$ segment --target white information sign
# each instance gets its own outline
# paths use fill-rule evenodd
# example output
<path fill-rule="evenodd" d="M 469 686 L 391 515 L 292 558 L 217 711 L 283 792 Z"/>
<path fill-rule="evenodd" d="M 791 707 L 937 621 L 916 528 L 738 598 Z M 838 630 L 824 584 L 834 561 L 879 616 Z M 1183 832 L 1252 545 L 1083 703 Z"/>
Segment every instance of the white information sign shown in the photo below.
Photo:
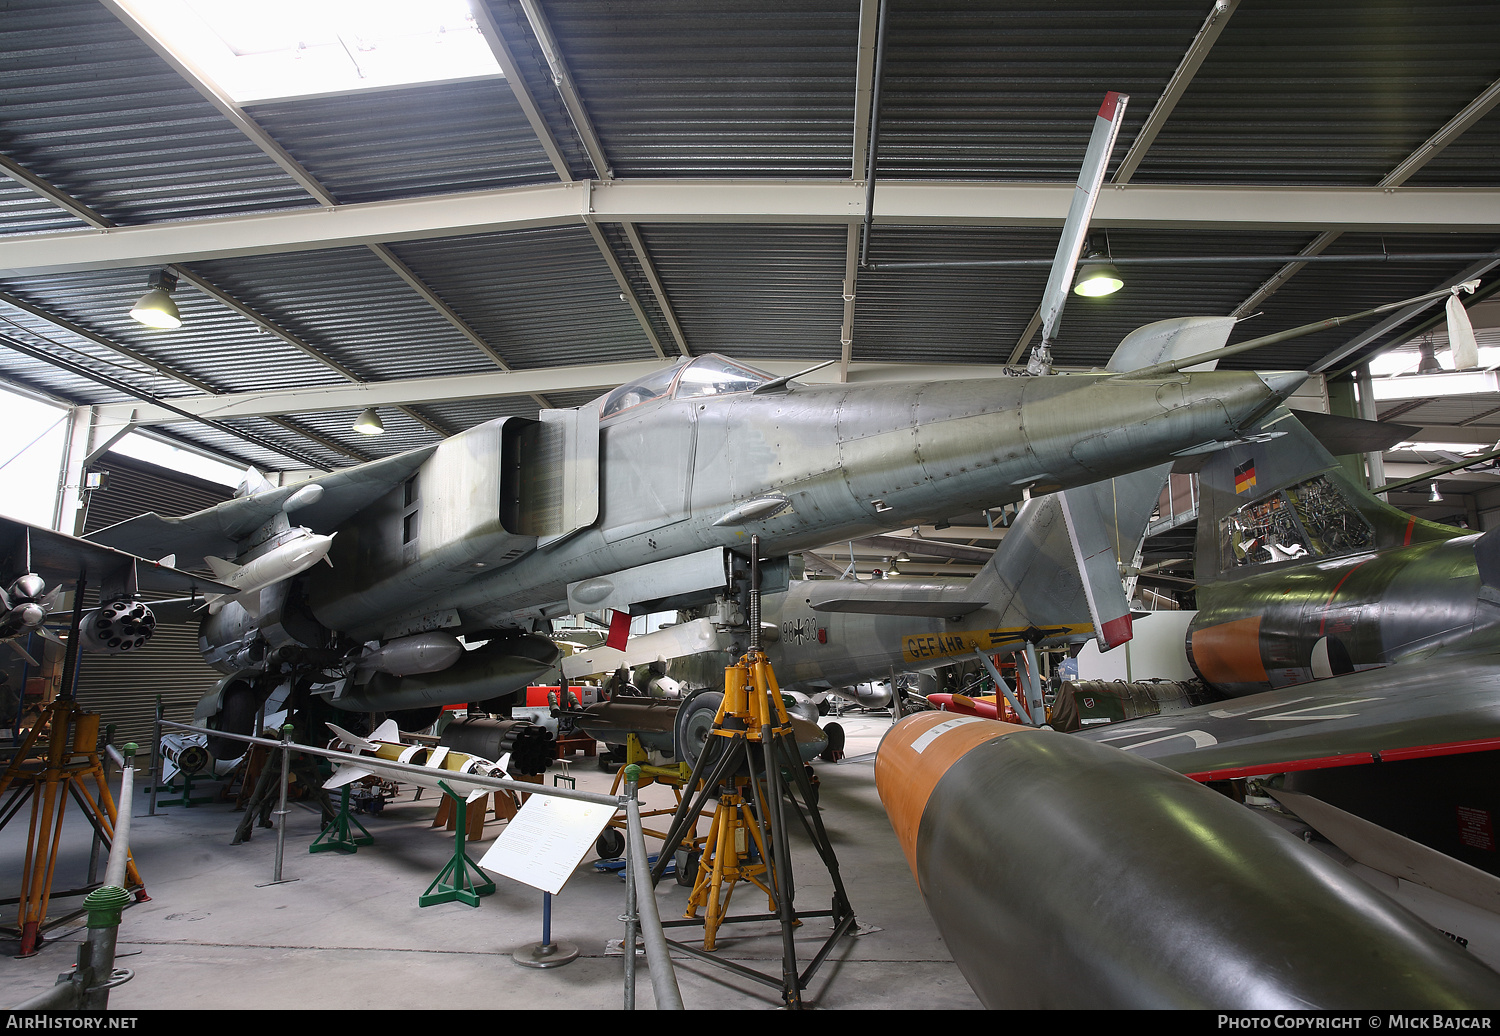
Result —
<path fill-rule="evenodd" d="M 614 807 L 557 797 L 533 794 L 478 863 L 484 870 L 520 881 L 549 893 L 558 893 L 615 814 Z"/>

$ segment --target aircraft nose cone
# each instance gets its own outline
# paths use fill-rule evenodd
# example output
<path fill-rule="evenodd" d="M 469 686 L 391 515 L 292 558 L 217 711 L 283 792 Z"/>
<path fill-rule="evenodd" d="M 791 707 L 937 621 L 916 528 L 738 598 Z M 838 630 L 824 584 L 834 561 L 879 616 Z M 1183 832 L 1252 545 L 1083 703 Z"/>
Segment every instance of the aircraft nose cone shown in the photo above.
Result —
<path fill-rule="evenodd" d="M 1277 372 L 1259 372 L 1258 376 L 1278 399 L 1283 401 L 1288 398 L 1308 379 L 1309 375 L 1307 371 L 1279 371 Z"/>

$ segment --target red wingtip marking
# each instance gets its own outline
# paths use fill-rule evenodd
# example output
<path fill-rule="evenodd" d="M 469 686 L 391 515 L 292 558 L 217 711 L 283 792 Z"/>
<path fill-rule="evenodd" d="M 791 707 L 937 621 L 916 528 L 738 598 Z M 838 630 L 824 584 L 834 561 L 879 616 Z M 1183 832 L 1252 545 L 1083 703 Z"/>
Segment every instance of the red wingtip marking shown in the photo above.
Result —
<path fill-rule="evenodd" d="M 624 650 L 627 643 L 630 626 L 630 616 L 628 611 L 614 610 L 612 614 L 606 646 L 616 650 Z"/>
<path fill-rule="evenodd" d="M 1128 613 L 1104 623 L 1102 631 L 1105 643 L 1111 648 L 1132 640 L 1132 616 Z"/>
<path fill-rule="evenodd" d="M 1120 96 L 1118 92 L 1111 91 L 1106 93 L 1105 97 L 1097 116 L 1108 121 L 1113 121 Z"/>
<path fill-rule="evenodd" d="M 1411 517 L 1406 528 L 1403 545 L 1410 545 L 1413 531 L 1414 529 L 1415 518 Z"/>

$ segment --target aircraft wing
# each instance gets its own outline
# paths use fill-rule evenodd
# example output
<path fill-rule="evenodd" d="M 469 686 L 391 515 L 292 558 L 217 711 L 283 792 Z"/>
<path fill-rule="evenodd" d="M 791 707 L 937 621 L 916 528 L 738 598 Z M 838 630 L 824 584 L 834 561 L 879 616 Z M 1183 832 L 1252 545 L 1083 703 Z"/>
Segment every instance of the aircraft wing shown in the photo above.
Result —
<path fill-rule="evenodd" d="M 108 582 L 133 590 L 179 593 L 234 592 L 233 588 L 210 579 L 153 562 L 126 552 L 12 519 L 0 517 L 0 576 L 9 579 L 28 572 L 39 574 L 49 586 L 61 584 L 66 588 L 73 581 L 83 577 L 95 589 Z M 158 557 L 172 552 L 164 550 Z"/>
<path fill-rule="evenodd" d="M 1079 732 L 1076 736 L 1106 743 L 1151 759 L 1200 781 L 1500 749 L 1500 653 L 1479 652 L 1404 663 Z"/>
<path fill-rule="evenodd" d="M 238 497 L 187 516 L 167 518 L 151 512 L 92 533 L 89 539 L 148 557 L 161 557 L 174 553 L 181 564 L 196 565 L 207 555 L 230 556 L 237 552 L 234 545 L 279 512 L 291 495 L 309 485 L 321 485 L 325 491 L 318 501 L 296 510 L 296 522 L 319 532 L 333 531 L 338 525 L 410 477 L 436 449 L 435 445 L 344 469 L 301 483 L 243 497 Z"/>

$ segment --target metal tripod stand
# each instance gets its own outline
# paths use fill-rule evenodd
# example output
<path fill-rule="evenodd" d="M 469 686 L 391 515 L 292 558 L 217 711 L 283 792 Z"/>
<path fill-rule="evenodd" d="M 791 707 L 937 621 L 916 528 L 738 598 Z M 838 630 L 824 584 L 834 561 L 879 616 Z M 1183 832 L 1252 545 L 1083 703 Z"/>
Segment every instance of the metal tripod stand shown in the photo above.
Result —
<path fill-rule="evenodd" d="M 672 946 L 741 975 L 780 988 L 786 1007 L 803 1007 L 802 991 L 838 940 L 852 929 L 856 921 L 841 880 L 837 858 L 817 810 L 811 808 L 812 793 L 771 666 L 760 648 L 758 538 L 753 538 L 749 600 L 751 647 L 738 663 L 726 668 L 724 697 L 687 786 L 692 792 L 681 800 L 663 845 L 677 847 L 711 796 L 718 803 L 685 918 L 663 922 L 663 928 L 704 926 L 702 948 L 668 940 Z M 723 924 L 778 921 L 783 948 L 781 976 L 774 978 L 714 955 L 716 937 Z M 834 896 L 829 910 L 797 911 L 787 819 L 788 804 L 818 852 L 833 881 Z M 800 974 L 793 934 L 803 918 L 832 917 L 834 930 Z M 767 894 L 767 913 L 732 916 L 727 911 L 736 883 L 746 881 Z M 659 882 L 671 857 L 664 850 L 650 874 L 653 885 Z M 787 798 L 788 774 L 797 797 Z"/>

